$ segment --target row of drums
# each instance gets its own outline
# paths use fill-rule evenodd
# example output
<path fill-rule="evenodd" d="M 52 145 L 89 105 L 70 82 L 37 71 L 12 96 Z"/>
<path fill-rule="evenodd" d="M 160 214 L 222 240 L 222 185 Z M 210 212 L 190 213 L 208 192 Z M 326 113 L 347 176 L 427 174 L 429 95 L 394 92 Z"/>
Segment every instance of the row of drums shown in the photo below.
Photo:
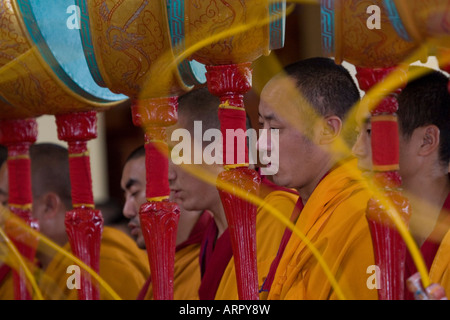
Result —
<path fill-rule="evenodd" d="M 206 82 L 204 65 L 215 65 L 251 62 L 284 45 L 286 10 L 286 1 L 256 0 L 201 1 L 187 0 L 129 0 L 125 1 L 111 0 L 94 1 L 90 0 L 0 0 L 0 119 L 34 117 L 44 114 L 54 114 L 90 110 L 102 111 L 115 106 L 126 99 L 162 97 L 181 94 Z M 373 68 L 396 66 L 425 43 L 429 44 L 421 57 L 435 55 L 449 47 L 450 0 L 320 0 L 323 54 L 331 56 L 338 62 L 345 60 L 357 66 Z M 379 28 L 371 28 L 368 19 L 380 19 Z"/>
<path fill-rule="evenodd" d="M 149 1 L 134 0 L 120 1 L 60 0 L 56 1 L 36 0 L 0 0 L 0 119 L 35 117 L 45 114 L 58 114 L 91 110 L 102 111 L 115 106 L 127 99 L 154 98 L 178 95 L 206 82 L 204 64 L 222 64 L 252 61 L 261 55 L 283 46 L 285 2 L 253 1 L 231 1 L 227 3 L 216 1 L 159 0 Z M 227 32 L 244 27 L 248 23 L 256 25 L 242 33 L 226 37 Z M 206 44 L 187 56 L 185 50 L 205 40 Z M 208 37 L 218 35 L 214 43 L 208 43 Z"/>

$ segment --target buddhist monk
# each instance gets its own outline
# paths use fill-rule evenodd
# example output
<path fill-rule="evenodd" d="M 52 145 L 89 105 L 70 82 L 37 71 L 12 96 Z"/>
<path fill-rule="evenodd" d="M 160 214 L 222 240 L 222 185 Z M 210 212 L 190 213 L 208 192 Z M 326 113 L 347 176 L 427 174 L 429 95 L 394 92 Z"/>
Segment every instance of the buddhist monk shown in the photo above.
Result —
<path fill-rule="evenodd" d="M 169 166 L 169 184 L 175 200 L 181 207 L 187 210 L 206 210 L 212 213 L 214 220 L 208 225 L 199 258 L 200 262 L 202 281 L 199 289 L 199 299 L 204 300 L 221 299 L 219 300 L 239 299 L 238 293 L 231 241 L 227 221 L 218 190 L 214 183 L 218 173 L 223 169 L 223 164 L 218 161 L 211 161 L 205 158 L 211 156 L 218 160 L 222 160 L 221 142 L 215 145 L 217 148 L 213 148 L 214 139 L 203 139 L 208 133 L 215 132 L 220 135 L 220 122 L 218 116 L 219 99 L 210 94 L 206 88 L 202 88 L 190 92 L 180 98 L 178 112 L 179 116 L 178 125 L 173 131 L 173 148 L 172 160 Z M 271 262 L 277 251 L 285 226 L 270 214 L 266 205 L 262 204 L 257 209 L 256 233 L 258 278 L 260 287 L 264 281 Z M 260 198 L 274 207 L 288 217 L 295 205 L 298 196 L 295 191 L 282 188 L 270 182 L 267 178 L 263 178 L 263 182 L 260 189 Z M 187 167 L 203 170 L 213 177 L 213 182 L 209 183 L 191 173 Z M 183 145 L 187 148 L 178 148 L 179 143 L 186 142 L 187 136 L 193 138 L 187 143 Z M 194 163 L 195 154 L 202 157 L 198 164 Z M 176 164 L 179 158 L 183 158 L 185 162 Z M 178 129 L 185 131 L 174 131 Z"/>
<path fill-rule="evenodd" d="M 430 273 L 430 279 L 433 283 L 442 285 L 446 292 L 446 296 L 450 295 L 450 198 L 450 180 L 448 170 L 450 154 L 450 95 L 448 91 L 448 77 L 438 71 L 422 67 L 410 67 L 421 68 L 425 75 L 415 80 L 410 81 L 398 97 L 399 146 L 399 170 L 405 195 L 411 203 L 411 216 L 409 226 L 410 231 L 423 256 L 426 265 Z M 371 126 L 367 112 L 361 124 L 357 141 L 353 148 L 353 152 L 358 158 L 359 166 L 370 173 L 372 169 L 372 162 L 370 138 Z M 417 269 L 408 251 L 406 263 L 406 279 L 415 274 Z M 414 299 L 413 294 L 405 289 L 406 299 Z"/>
<path fill-rule="evenodd" d="M 365 211 L 370 194 L 363 183 L 356 167 L 356 159 L 350 157 L 349 145 L 353 139 L 343 127 L 350 110 L 359 98 L 359 92 L 348 71 L 328 58 L 312 58 L 291 64 L 269 81 L 262 90 L 259 108 L 259 119 L 261 127 L 277 129 L 279 133 L 279 143 L 258 143 L 259 148 L 271 152 L 279 152 L 279 162 L 269 164 L 280 168 L 273 178 L 275 183 L 298 191 L 300 197 L 291 219 L 300 234 L 306 236 L 319 255 L 315 255 L 297 233 L 287 232 L 277 258 L 273 263 L 268 278 L 273 280 L 263 288 L 268 294 L 268 299 L 310 299 L 319 300 L 343 298 L 350 299 L 377 299 L 377 291 L 367 288 L 367 268 L 374 264 L 373 250 L 369 228 L 365 215 Z M 331 279 L 336 281 L 337 285 L 332 286 Z M 328 277 L 324 265 L 330 271 Z M 318 257 L 322 259 L 323 263 L 319 263 Z"/>
<path fill-rule="evenodd" d="M 193 300 L 198 299 L 198 295 L 197 290 L 200 284 L 200 271 L 198 262 L 198 258 L 200 251 L 200 246 L 208 222 L 211 218 L 209 213 L 201 211 L 193 211 L 181 210 L 177 231 L 174 271 L 174 300 Z M 139 207 L 146 202 L 145 193 L 146 187 L 145 150 L 144 146 L 139 147 L 130 154 L 125 164 L 122 175 L 121 184 L 125 197 L 125 202 L 123 208 L 123 213 L 126 218 L 130 219 L 129 226 L 131 234 L 135 238 L 137 245 L 144 250 L 146 246 L 140 225 L 139 214 Z M 153 293 L 150 276 L 137 297 L 139 300 L 148 299 L 153 299 Z"/>
<path fill-rule="evenodd" d="M 33 201 L 32 216 L 38 220 L 41 233 L 67 251 L 71 252 L 64 223 L 65 213 L 72 208 L 72 204 L 68 162 L 69 158 L 67 149 L 55 144 L 46 143 L 33 145 L 30 150 Z M 134 241 L 126 234 L 114 228 L 104 226 L 102 235 L 100 251 L 100 265 L 99 276 L 123 299 L 134 299 L 150 273 L 145 252 L 137 247 Z M 54 299 L 58 300 L 67 299 L 74 300 L 79 299 L 75 284 L 69 288 L 67 281 L 72 274 L 67 272 L 69 266 L 77 264 L 60 253 L 56 253 L 40 243 L 36 256 L 41 272 L 37 272 L 37 281 L 45 299 Z M 0 184 L 2 188 L 2 194 L 8 192 L 7 164 L 3 164 L 0 170 Z M 112 299 L 110 293 L 100 286 L 100 299 Z M 3 203 L 7 203 L 7 195 L 1 199 Z"/>

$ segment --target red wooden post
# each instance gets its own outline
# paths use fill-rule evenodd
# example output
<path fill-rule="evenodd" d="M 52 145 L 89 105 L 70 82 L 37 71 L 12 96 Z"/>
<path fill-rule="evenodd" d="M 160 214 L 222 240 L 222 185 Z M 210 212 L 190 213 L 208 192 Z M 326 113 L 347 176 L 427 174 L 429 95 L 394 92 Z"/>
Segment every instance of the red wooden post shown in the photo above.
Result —
<path fill-rule="evenodd" d="M 9 209 L 26 223 L 34 229 L 38 229 L 38 223 L 36 219 L 32 218 L 31 212 L 32 208 L 31 165 L 29 154 L 29 147 L 36 141 L 37 135 L 37 124 L 35 119 L 20 119 L 16 120 L 0 120 L 0 144 L 5 145 L 8 149 Z M 7 220 L 5 223 L 5 231 L 19 251 L 28 261 L 33 262 L 37 250 L 38 239 L 32 236 L 25 230 L 19 226 L 13 221 Z M 32 300 L 31 288 L 28 283 L 23 270 L 13 270 L 14 296 L 15 300 Z"/>
<path fill-rule="evenodd" d="M 100 261 L 100 249 L 101 237 L 103 229 L 103 220 L 101 212 L 95 209 L 92 188 L 92 184 L 89 153 L 87 146 L 87 141 L 97 137 L 96 114 L 95 110 L 87 112 L 77 112 L 59 115 L 56 116 L 56 121 L 59 139 L 68 142 L 69 162 L 71 185 L 71 190 L 73 209 L 67 212 L 65 219 L 66 230 L 69 237 L 69 241 L 73 252 L 77 257 L 98 273 Z M 99 284 L 92 280 L 90 274 L 83 270 L 81 277 L 81 289 L 78 291 L 80 300 L 100 300 Z"/>
<path fill-rule="evenodd" d="M 398 126 L 396 112 L 398 108 L 397 96 L 401 91 L 401 87 L 390 93 L 371 111 L 371 123 L 372 127 L 371 134 L 372 156 L 375 184 L 380 187 L 386 197 L 390 199 L 400 215 L 404 223 L 408 226 L 409 218 L 409 201 L 401 194 L 401 178 L 398 172 L 399 166 L 399 149 Z M 380 300 L 404 300 L 404 275 L 406 251 L 406 245 L 391 218 L 377 198 L 371 198 L 368 204 L 367 215 L 372 237 L 376 264 L 380 268 L 379 287 L 378 291 Z M 394 68 L 383 68 L 377 69 L 357 67 L 357 78 L 361 89 L 367 92 L 375 85 L 383 80 Z"/>
<path fill-rule="evenodd" d="M 260 182 L 260 178 L 256 171 L 249 169 L 248 151 L 246 143 L 246 114 L 243 100 L 243 96 L 251 87 L 252 74 L 251 63 L 210 66 L 206 67 L 207 71 L 206 75 L 209 91 L 220 98 L 219 115 L 223 140 L 223 161 L 225 169 L 219 176 L 217 180 L 232 184 L 235 190 L 240 189 L 250 194 L 258 194 Z M 257 207 L 253 204 L 231 192 L 231 193 L 218 188 L 228 223 L 232 245 L 237 278 L 239 298 L 243 300 L 259 300 L 256 248 L 256 213 Z M 229 141 L 227 137 L 227 130 L 237 131 L 242 129 L 242 134 L 237 136 L 237 141 Z M 245 150 L 240 150 L 238 146 L 245 146 Z M 234 156 L 230 157 L 231 152 Z"/>
<path fill-rule="evenodd" d="M 168 182 L 168 148 L 166 130 L 168 126 L 175 125 L 177 121 L 177 111 L 178 101 L 176 97 L 158 98 L 135 101 L 132 106 L 133 125 L 142 127 L 145 133 L 146 165 L 146 194 L 147 202 L 140 207 L 140 221 L 148 255 L 151 272 L 154 300 L 173 300 L 174 265 L 177 229 L 180 211 L 177 204 L 169 201 L 170 190 Z"/>

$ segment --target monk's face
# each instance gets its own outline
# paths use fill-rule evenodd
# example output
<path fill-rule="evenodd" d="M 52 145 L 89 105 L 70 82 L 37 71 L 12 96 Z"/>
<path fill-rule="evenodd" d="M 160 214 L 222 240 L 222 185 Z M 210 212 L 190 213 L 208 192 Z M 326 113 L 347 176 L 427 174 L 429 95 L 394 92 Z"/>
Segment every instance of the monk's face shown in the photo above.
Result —
<path fill-rule="evenodd" d="M 399 173 L 402 178 L 403 186 L 407 189 L 410 177 L 412 177 L 416 174 L 420 159 L 417 156 L 417 151 L 423 140 L 423 133 L 426 129 L 425 126 L 414 130 L 411 137 L 405 137 L 402 133 L 401 129 L 399 127 Z M 353 154 L 358 158 L 358 168 L 364 172 L 368 173 L 373 171 L 371 136 L 371 124 L 368 118 L 364 123 L 360 125 L 357 131 L 358 135 L 356 142 L 352 149 Z"/>
<path fill-rule="evenodd" d="M 146 181 L 145 158 L 144 156 L 138 158 L 129 160 L 124 167 L 121 180 L 121 187 L 124 192 L 125 202 L 123 209 L 123 213 L 126 218 L 130 219 L 129 226 L 131 234 L 136 240 L 137 245 L 141 248 L 145 248 L 145 242 L 142 231 L 140 226 L 139 213 L 140 206 L 146 202 L 145 191 L 146 193 Z"/>
<path fill-rule="evenodd" d="M 367 120 L 357 128 L 357 139 L 352 149 L 353 154 L 358 158 L 358 168 L 364 172 L 372 171 L 372 160 L 371 137 L 371 125 L 369 120 Z"/>
<path fill-rule="evenodd" d="M 260 152 L 278 152 L 278 157 L 271 157 L 278 160 L 278 172 L 273 175 L 273 179 L 276 184 L 287 187 L 299 189 L 307 187 L 315 178 L 317 170 L 320 166 L 320 151 L 311 138 L 309 131 L 306 127 L 302 127 L 301 123 L 309 121 L 299 112 L 298 103 L 302 100 L 297 97 L 298 93 L 290 78 L 274 78 L 265 86 L 262 92 L 259 107 L 259 123 L 261 129 L 276 129 L 278 132 L 278 144 L 272 144 L 268 138 L 269 143 L 264 143 L 261 138 L 258 142 L 258 148 Z"/>
<path fill-rule="evenodd" d="M 188 211 L 209 210 L 212 212 L 217 212 L 217 206 L 222 203 L 216 186 L 203 180 L 196 176 L 196 174 L 202 174 L 202 172 L 217 178 L 219 167 L 214 165 L 207 165 L 185 164 L 177 165 L 170 161 L 169 162 L 169 176 L 170 196 L 171 200 L 175 202 L 183 209 Z M 190 169 L 194 169 L 196 172 L 190 172 Z"/>

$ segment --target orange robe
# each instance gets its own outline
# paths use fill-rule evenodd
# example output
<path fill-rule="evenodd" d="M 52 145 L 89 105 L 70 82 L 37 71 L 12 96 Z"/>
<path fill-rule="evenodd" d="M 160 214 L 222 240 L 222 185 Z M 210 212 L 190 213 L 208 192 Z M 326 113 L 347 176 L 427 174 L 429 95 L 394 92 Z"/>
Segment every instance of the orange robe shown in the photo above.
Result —
<path fill-rule="evenodd" d="M 421 253 L 429 272 L 430 282 L 439 284 L 444 288 L 447 297 L 450 297 L 450 228 L 450 194 L 449 194 L 444 204 L 437 222 L 436 227 L 420 248 Z M 407 250 L 406 262 L 405 283 L 408 278 L 418 271 L 409 252 Z M 410 300 L 414 300 L 414 295 L 405 286 L 405 299 Z"/>
<path fill-rule="evenodd" d="M 444 289 L 446 293 L 447 298 L 450 298 L 450 231 L 448 231 L 441 244 L 432 265 L 430 272 L 430 279 L 431 283 L 436 283 L 441 285 Z"/>
<path fill-rule="evenodd" d="M 7 264 L 3 264 L 1 265 L 0 266 L 0 300 L 14 300 L 14 291 L 13 278 L 12 274 L 11 269 Z"/>
<path fill-rule="evenodd" d="M 295 225 L 311 242 L 320 253 L 347 299 L 377 299 L 377 291 L 368 289 L 367 284 L 368 277 L 367 268 L 375 264 L 370 231 L 366 218 L 366 206 L 371 195 L 361 180 L 350 178 L 356 175 L 356 160 L 352 159 L 336 167 L 323 178 L 313 192 L 299 215 Z M 338 299 L 336 293 L 318 261 L 306 245 L 296 234 L 292 233 L 276 271 L 275 277 L 267 299 L 311 299 L 315 300 Z"/>
<path fill-rule="evenodd" d="M 207 226 L 212 219 L 211 214 L 205 210 L 198 220 L 191 232 L 188 239 L 184 242 L 176 247 L 174 270 L 174 300 L 198 300 L 198 290 L 201 281 L 199 261 L 200 246 Z M 151 283 L 151 277 L 149 277 L 141 290 L 137 299 L 140 300 L 144 299 L 149 300 L 153 299 L 153 293 Z"/>
<path fill-rule="evenodd" d="M 100 251 L 100 266 L 99 275 L 122 299 L 129 300 L 134 300 L 149 274 L 148 260 L 145 250 L 138 248 L 134 240 L 122 231 L 109 227 L 105 226 L 102 235 Z M 57 253 L 41 277 L 39 284 L 45 299 L 54 299 L 59 300 L 63 299 L 74 300 L 78 300 L 78 293 L 76 289 L 68 289 L 67 282 L 72 273 L 67 273 L 67 267 L 76 263 L 60 253 Z M 100 299 L 105 300 L 114 299 L 104 288 L 100 286 Z M 68 243 L 63 248 L 70 252 L 70 246 Z"/>

